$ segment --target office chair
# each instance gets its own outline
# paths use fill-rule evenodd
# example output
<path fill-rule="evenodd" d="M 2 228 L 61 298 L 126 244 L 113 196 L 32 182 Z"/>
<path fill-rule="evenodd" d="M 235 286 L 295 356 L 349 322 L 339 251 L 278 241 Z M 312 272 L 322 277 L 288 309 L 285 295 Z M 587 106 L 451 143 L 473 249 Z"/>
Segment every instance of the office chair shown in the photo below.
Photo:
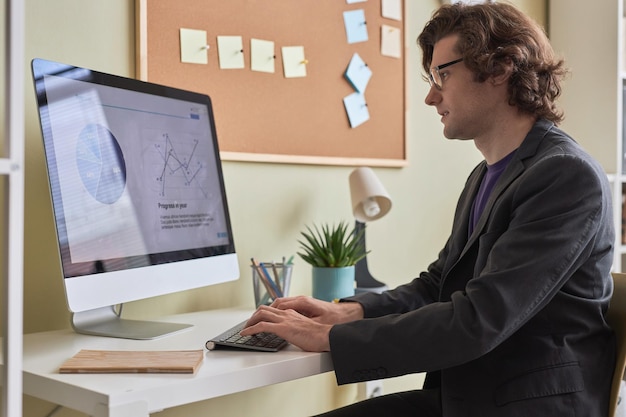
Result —
<path fill-rule="evenodd" d="M 614 286 L 614 290 L 607 316 L 607 321 L 614 330 L 616 337 L 616 364 L 611 386 L 609 417 L 615 417 L 618 404 L 621 400 L 626 400 L 626 398 L 620 398 L 620 391 L 626 365 L 626 273 L 613 273 Z"/>

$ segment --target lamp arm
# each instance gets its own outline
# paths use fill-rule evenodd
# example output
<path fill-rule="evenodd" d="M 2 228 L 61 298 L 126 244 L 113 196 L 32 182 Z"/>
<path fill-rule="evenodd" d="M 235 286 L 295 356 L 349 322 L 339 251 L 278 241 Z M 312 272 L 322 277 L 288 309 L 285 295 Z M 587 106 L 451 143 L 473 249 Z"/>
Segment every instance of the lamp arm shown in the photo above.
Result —
<path fill-rule="evenodd" d="M 387 286 L 373 277 L 369 271 L 367 261 L 367 256 L 359 260 L 355 265 L 355 270 L 356 292 L 375 292 L 379 293 L 387 290 Z M 366 224 L 357 220 L 355 223 L 354 232 L 359 238 L 359 242 L 365 250 L 366 246 L 365 232 Z"/>

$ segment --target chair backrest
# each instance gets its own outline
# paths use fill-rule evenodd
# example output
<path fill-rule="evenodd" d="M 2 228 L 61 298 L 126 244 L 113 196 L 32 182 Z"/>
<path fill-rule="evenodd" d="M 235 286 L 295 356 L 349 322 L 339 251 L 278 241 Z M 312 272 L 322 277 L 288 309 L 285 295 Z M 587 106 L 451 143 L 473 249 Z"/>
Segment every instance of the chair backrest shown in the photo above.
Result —
<path fill-rule="evenodd" d="M 626 273 L 613 273 L 614 286 L 614 290 L 607 316 L 607 320 L 614 331 L 616 336 L 617 351 L 616 362 L 611 388 L 609 417 L 614 417 L 619 399 L 621 384 L 626 366 Z"/>

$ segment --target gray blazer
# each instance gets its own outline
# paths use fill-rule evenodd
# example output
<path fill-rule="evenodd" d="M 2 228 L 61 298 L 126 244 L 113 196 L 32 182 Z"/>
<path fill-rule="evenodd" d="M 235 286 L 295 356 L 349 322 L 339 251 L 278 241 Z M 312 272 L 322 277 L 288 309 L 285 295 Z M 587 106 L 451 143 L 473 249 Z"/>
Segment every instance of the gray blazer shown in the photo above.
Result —
<path fill-rule="evenodd" d="M 483 161 L 470 175 L 458 202 L 451 235 L 436 261 L 411 282 L 382 294 L 362 294 L 352 298 L 363 305 L 366 319 L 334 326 L 330 334 L 331 351 L 338 383 L 342 384 L 428 371 L 425 388 L 440 388 L 444 417 L 488 417 L 495 416 L 519 417 L 568 416 L 602 417 L 607 415 L 610 383 L 615 359 L 615 342 L 613 333 L 604 319 L 612 292 L 611 269 L 614 241 L 610 185 L 603 170 L 577 143 L 547 120 L 539 120 L 529 133 L 497 183 L 473 234 L 468 238 L 469 215 L 472 202 L 486 168 Z"/>

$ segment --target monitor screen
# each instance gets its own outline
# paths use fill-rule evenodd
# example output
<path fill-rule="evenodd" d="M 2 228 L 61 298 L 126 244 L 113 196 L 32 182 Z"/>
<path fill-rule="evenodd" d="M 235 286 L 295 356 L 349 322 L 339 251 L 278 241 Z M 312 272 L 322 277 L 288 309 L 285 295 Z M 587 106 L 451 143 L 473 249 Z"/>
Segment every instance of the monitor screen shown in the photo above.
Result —
<path fill-rule="evenodd" d="M 108 317 L 113 305 L 238 279 L 239 271 L 230 222 L 211 102 L 209 96 L 35 58 L 32 63 L 63 277 L 68 307 L 73 314 L 88 312 L 73 322 L 74 327 L 101 320 L 93 311 L 104 311 Z"/>

